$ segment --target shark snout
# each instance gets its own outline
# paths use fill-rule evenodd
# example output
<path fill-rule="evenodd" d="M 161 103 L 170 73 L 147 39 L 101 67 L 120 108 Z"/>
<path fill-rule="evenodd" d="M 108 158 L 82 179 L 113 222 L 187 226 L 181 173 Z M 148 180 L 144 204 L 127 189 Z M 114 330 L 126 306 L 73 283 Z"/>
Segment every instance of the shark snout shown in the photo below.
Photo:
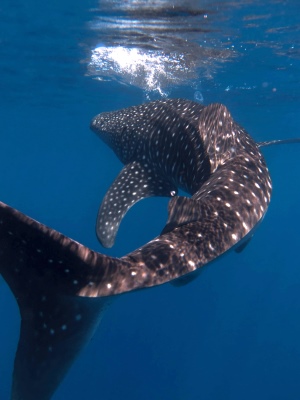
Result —
<path fill-rule="evenodd" d="M 96 116 L 91 120 L 90 124 L 90 128 L 93 132 L 97 133 L 98 129 L 96 128 L 100 125 L 98 121 L 99 121 L 99 117 L 98 115 Z"/>

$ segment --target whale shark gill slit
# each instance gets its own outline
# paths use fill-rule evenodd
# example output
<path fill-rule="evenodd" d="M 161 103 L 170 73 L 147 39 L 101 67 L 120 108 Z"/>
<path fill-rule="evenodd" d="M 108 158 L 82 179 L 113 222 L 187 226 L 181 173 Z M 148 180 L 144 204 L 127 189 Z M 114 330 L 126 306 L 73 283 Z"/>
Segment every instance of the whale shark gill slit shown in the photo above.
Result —
<path fill-rule="evenodd" d="M 110 257 L 94 251 L 10 207 L 0 202 L 0 272 L 16 297 L 21 315 L 21 328 L 13 375 L 12 400 L 49 400 L 80 350 L 87 342 L 97 327 L 105 309 L 115 296 L 173 281 L 175 285 L 186 283 L 195 277 L 202 267 L 237 245 L 237 249 L 250 238 L 255 228 L 263 218 L 268 208 L 271 196 L 271 182 L 267 167 L 258 147 L 245 130 L 234 122 L 225 106 L 216 104 L 205 107 L 187 100 L 175 99 L 154 102 L 99 116 L 92 121 L 92 128 L 97 131 L 121 158 L 130 177 L 125 172 L 120 174 L 109 191 L 107 207 L 103 212 L 104 216 L 113 214 L 115 206 L 121 216 L 118 220 L 112 220 L 115 232 L 129 205 L 124 198 L 118 203 L 124 192 L 132 202 L 150 195 L 170 195 L 167 224 L 160 235 L 136 250 L 120 258 Z M 120 135 L 125 134 L 133 140 L 124 150 Z M 178 187 L 192 194 L 190 198 L 175 195 Z M 141 139 L 144 133 L 148 140 Z"/>

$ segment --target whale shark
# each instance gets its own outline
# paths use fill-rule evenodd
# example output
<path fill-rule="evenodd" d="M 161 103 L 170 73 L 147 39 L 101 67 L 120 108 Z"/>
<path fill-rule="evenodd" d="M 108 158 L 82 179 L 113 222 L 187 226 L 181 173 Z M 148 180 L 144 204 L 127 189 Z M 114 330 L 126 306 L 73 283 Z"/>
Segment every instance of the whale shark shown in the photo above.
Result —
<path fill-rule="evenodd" d="M 115 180 L 104 197 L 97 216 L 96 231 L 99 240 L 104 247 L 111 247 L 114 243 L 120 223 L 129 208 L 141 199 L 152 196 L 162 196 L 173 197 L 169 204 L 169 218 L 165 229 L 191 222 L 204 217 L 208 208 L 213 208 L 217 217 L 226 210 L 229 218 L 236 226 L 231 233 L 232 245 L 244 237 L 263 216 L 269 204 L 271 193 L 271 180 L 263 157 L 254 141 L 250 137 L 232 118 L 227 108 L 220 104 L 212 104 L 205 107 L 198 103 L 180 99 L 166 99 L 112 112 L 98 114 L 91 122 L 91 128 L 106 143 L 111 147 L 120 160 L 125 166 Z M 176 196 L 178 188 L 190 194 L 191 198 Z"/>
<path fill-rule="evenodd" d="M 111 246 L 114 242 L 119 225 L 127 210 L 139 200 L 151 196 L 169 196 L 168 218 L 162 233 L 141 247 L 120 258 L 113 257 L 97 252 L 46 226 L 4 203 L 0 203 L 0 272 L 14 295 L 19 307 L 21 319 L 20 336 L 15 358 L 11 400 L 50 399 L 82 348 L 89 340 L 98 326 L 105 310 L 114 298 L 126 293 L 170 282 L 182 284 L 196 277 L 201 268 L 232 249 L 242 250 L 251 238 L 255 229 L 264 217 L 270 203 L 272 187 L 270 176 L 260 148 L 272 142 L 256 143 L 245 130 L 234 121 L 228 109 L 222 104 L 201 105 L 187 100 L 170 99 L 152 102 L 118 111 L 100 114 L 92 120 L 91 126 L 115 152 L 125 166 L 108 191 L 100 208 L 97 220 L 97 234 L 104 245 Z M 192 197 L 178 196 L 178 188 L 186 191 Z"/>

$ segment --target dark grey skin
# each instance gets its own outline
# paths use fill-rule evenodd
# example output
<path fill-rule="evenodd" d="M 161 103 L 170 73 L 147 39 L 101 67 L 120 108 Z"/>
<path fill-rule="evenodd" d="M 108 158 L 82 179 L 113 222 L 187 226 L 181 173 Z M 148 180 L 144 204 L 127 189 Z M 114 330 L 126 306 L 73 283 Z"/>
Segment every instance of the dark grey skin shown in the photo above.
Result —
<path fill-rule="evenodd" d="M 271 183 L 269 173 L 259 147 L 243 129 L 234 122 L 225 106 L 216 103 L 206 107 L 186 100 L 164 100 L 130 108 L 112 113 L 99 114 L 92 122 L 92 126 L 115 151 L 119 158 L 126 164 L 120 178 L 121 200 L 114 196 L 113 186 L 107 196 L 112 196 L 115 206 L 107 205 L 101 216 L 110 222 L 109 213 L 116 207 L 124 214 L 135 201 L 150 195 L 170 195 L 168 222 L 159 236 L 140 248 L 121 258 L 113 258 L 96 252 L 49 228 L 8 206 L 0 202 L 0 272 L 16 297 L 21 313 L 21 328 L 13 375 L 12 400 L 50 399 L 80 350 L 88 342 L 99 323 L 104 309 L 114 296 L 192 276 L 202 267 L 223 254 L 234 246 L 242 246 L 265 215 L 271 198 Z M 175 196 L 178 186 L 190 193 L 192 198 Z M 126 203 L 121 190 L 126 190 L 132 203 Z M 115 235 L 121 218 L 112 228 Z M 109 245 L 111 239 L 104 233 Z M 136 174 L 137 180 L 131 183 Z M 103 225 L 100 221 L 100 233 Z"/>

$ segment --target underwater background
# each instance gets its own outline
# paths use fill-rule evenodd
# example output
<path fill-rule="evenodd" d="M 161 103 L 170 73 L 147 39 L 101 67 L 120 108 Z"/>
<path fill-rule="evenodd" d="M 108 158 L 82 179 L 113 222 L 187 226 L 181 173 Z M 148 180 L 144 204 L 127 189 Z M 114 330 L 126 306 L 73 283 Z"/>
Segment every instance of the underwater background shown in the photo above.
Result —
<path fill-rule="evenodd" d="M 158 198 L 142 201 L 129 211 L 121 225 L 115 246 L 109 250 L 101 248 L 95 236 L 95 221 L 100 202 L 122 166 L 112 151 L 89 130 L 90 119 L 96 114 L 166 97 L 182 97 L 208 104 L 212 102 L 224 102 L 233 116 L 257 141 L 300 136 L 300 4 L 298 0 L 186 1 L 139 1 L 53 0 L 49 2 L 2 0 L 0 7 L 0 200 L 93 249 L 110 255 L 121 256 L 145 243 L 160 233 L 167 219 L 167 199 Z M 82 352 L 52 399 L 154 400 L 300 400 L 300 233 L 300 146 L 296 144 L 263 148 L 273 182 L 273 198 L 268 212 L 251 242 L 240 255 L 232 252 L 204 268 L 198 279 L 183 287 L 163 286 L 118 297 L 108 309 L 93 339 Z M 0 400 L 9 400 L 14 355 L 19 335 L 19 313 L 17 305 L 4 280 L 0 276 Z"/>

